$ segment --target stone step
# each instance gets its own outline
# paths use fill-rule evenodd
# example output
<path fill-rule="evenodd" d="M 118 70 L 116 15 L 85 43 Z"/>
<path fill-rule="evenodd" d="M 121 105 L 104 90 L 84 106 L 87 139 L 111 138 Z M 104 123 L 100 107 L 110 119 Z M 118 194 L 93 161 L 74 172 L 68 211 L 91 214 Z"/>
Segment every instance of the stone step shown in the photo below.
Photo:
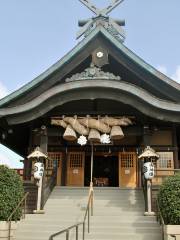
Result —
<path fill-rule="evenodd" d="M 90 218 L 90 227 L 91 233 L 86 235 L 86 240 L 122 240 L 161 240 L 161 233 L 160 228 L 156 222 L 156 217 L 147 217 L 143 216 L 144 212 L 144 202 L 143 195 L 141 190 L 131 190 L 115 188 L 95 188 L 94 193 L 94 216 Z M 55 187 L 45 206 L 45 214 L 39 215 L 27 215 L 26 219 L 22 221 L 22 223 L 16 235 L 16 240 L 48 240 L 50 235 L 63 229 L 82 221 L 84 216 L 88 198 L 88 188 L 60 187 Z M 75 230 L 70 232 L 70 240 L 75 240 Z M 55 238 L 54 240 L 65 240 L 65 234 Z M 79 229 L 79 239 L 82 239 L 82 225 Z M 87 224 L 86 226 L 86 232 L 87 230 Z"/>
<path fill-rule="evenodd" d="M 86 240 L 90 239 L 101 240 L 99 239 L 117 240 L 121 239 L 132 240 L 160 240 L 161 238 L 161 233 L 155 233 L 150 231 L 148 232 L 135 233 L 133 232 L 123 232 L 119 233 L 110 231 L 104 231 L 100 232 L 95 232 L 88 234 L 86 231 L 85 237 L 86 235 Z M 52 234 L 54 234 L 54 231 L 49 231 L 43 230 L 45 231 L 28 231 L 21 231 L 21 233 L 17 234 L 16 237 L 19 240 L 31 240 L 29 239 L 37 240 L 35 239 L 42 240 L 48 240 L 49 236 Z M 62 235 L 55 238 L 57 240 L 65 239 L 65 234 Z M 70 234 L 70 238 L 71 240 L 74 236 L 75 238 L 75 231 L 71 231 Z M 79 239 L 82 239 L 82 231 L 80 231 L 79 234 Z M 31 238 L 28 237 L 31 236 Z"/>
<path fill-rule="evenodd" d="M 103 219 L 102 216 L 96 216 L 96 214 L 95 212 L 93 218 L 92 216 L 92 221 L 101 222 L 101 221 L 104 222 L 110 222 L 108 221 L 115 222 L 130 222 L 134 221 L 135 222 L 139 222 L 143 221 L 148 222 L 156 221 L 156 217 L 147 217 L 143 216 L 140 214 L 136 216 L 137 215 L 133 215 L 127 214 L 126 216 L 126 214 L 122 217 L 121 215 L 117 216 L 113 216 L 110 218 L 106 217 L 106 216 L 105 214 Z"/>
<path fill-rule="evenodd" d="M 129 233 L 121 234 L 117 234 L 113 233 L 105 234 L 99 234 L 95 233 L 97 234 L 86 234 L 86 240 L 92 240 L 90 239 L 97 240 L 161 240 L 162 238 L 161 234 L 153 234 L 149 233 L 133 234 L 134 233 L 130 234 Z M 56 240 L 60 240 L 60 237 L 59 239 L 57 238 Z"/>

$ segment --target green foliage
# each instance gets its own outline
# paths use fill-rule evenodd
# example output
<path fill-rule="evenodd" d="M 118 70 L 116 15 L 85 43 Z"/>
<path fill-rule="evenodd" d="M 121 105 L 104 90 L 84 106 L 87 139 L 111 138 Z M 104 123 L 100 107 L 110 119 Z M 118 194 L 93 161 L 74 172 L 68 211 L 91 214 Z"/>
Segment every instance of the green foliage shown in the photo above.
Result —
<path fill-rule="evenodd" d="M 165 224 L 180 225 L 180 174 L 177 174 L 177 175 L 169 177 L 167 179 L 162 185 L 160 188 L 160 190 L 158 196 L 159 206 L 163 217 L 165 222 Z"/>
<path fill-rule="evenodd" d="M 12 212 L 16 207 L 22 198 L 24 193 L 22 181 L 20 178 L 20 176 L 13 170 L 3 165 L 0 165 L 0 221 L 6 221 Z M 19 208 L 18 210 L 13 217 L 13 219 L 11 219 L 15 221 L 20 219 L 22 212 L 21 208 L 20 210 Z"/>

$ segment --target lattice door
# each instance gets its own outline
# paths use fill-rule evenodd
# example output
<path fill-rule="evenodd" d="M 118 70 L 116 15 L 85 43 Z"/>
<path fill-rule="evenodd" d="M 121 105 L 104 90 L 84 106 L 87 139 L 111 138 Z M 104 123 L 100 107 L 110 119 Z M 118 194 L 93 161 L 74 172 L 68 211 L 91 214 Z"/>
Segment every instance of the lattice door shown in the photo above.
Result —
<path fill-rule="evenodd" d="M 48 152 L 48 155 L 50 159 L 47 159 L 46 162 L 46 166 L 49 172 L 52 173 L 53 167 L 55 163 L 57 167 L 57 185 L 61 185 L 61 177 L 62 161 L 62 153 L 60 152 Z"/>
<path fill-rule="evenodd" d="M 85 153 L 83 152 L 70 152 L 68 155 L 68 159 L 67 176 L 67 185 L 70 186 L 84 186 L 84 165 Z"/>
<path fill-rule="evenodd" d="M 122 187 L 131 187 L 133 188 L 137 186 L 136 179 L 137 173 L 136 168 L 137 156 L 135 152 L 123 152 L 119 153 L 119 186 Z"/>

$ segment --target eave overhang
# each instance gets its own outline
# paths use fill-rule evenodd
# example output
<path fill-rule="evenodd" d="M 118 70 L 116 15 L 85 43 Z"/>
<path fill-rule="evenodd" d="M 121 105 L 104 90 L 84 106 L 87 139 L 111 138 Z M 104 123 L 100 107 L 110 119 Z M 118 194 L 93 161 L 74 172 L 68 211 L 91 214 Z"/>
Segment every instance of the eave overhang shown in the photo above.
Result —
<path fill-rule="evenodd" d="M 55 86 L 29 102 L 16 107 L 6 108 L 0 108 L 0 117 L 6 117 L 9 124 L 16 124 L 25 122 L 30 121 L 39 117 L 56 107 L 72 101 L 87 99 L 109 99 L 121 102 L 130 105 L 146 115 L 163 121 L 180 122 L 180 104 L 167 101 L 158 98 L 150 94 L 146 91 L 132 84 L 126 82 L 114 80 L 101 79 L 97 80 L 85 80 L 69 82 Z"/>

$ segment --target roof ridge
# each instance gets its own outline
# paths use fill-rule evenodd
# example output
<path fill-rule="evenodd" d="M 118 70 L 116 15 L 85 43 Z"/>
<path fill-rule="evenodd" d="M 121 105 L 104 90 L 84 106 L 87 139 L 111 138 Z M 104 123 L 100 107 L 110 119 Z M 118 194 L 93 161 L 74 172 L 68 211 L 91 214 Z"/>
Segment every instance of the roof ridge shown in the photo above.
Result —
<path fill-rule="evenodd" d="M 98 26 L 85 38 L 81 41 L 65 55 L 59 60 L 38 76 L 23 86 L 19 89 L 13 92 L 0 100 L 0 107 L 14 99 L 33 88 L 33 87 L 42 82 L 50 75 L 61 67 L 68 62 L 71 57 L 76 55 L 78 51 L 79 51 L 100 32 L 102 34 L 108 39 L 117 47 L 122 51 L 131 59 L 137 64 L 145 69 L 150 73 L 175 89 L 179 91 L 180 91 L 180 84 L 162 73 L 155 68 L 149 64 L 127 47 L 110 34 L 103 26 Z"/>

